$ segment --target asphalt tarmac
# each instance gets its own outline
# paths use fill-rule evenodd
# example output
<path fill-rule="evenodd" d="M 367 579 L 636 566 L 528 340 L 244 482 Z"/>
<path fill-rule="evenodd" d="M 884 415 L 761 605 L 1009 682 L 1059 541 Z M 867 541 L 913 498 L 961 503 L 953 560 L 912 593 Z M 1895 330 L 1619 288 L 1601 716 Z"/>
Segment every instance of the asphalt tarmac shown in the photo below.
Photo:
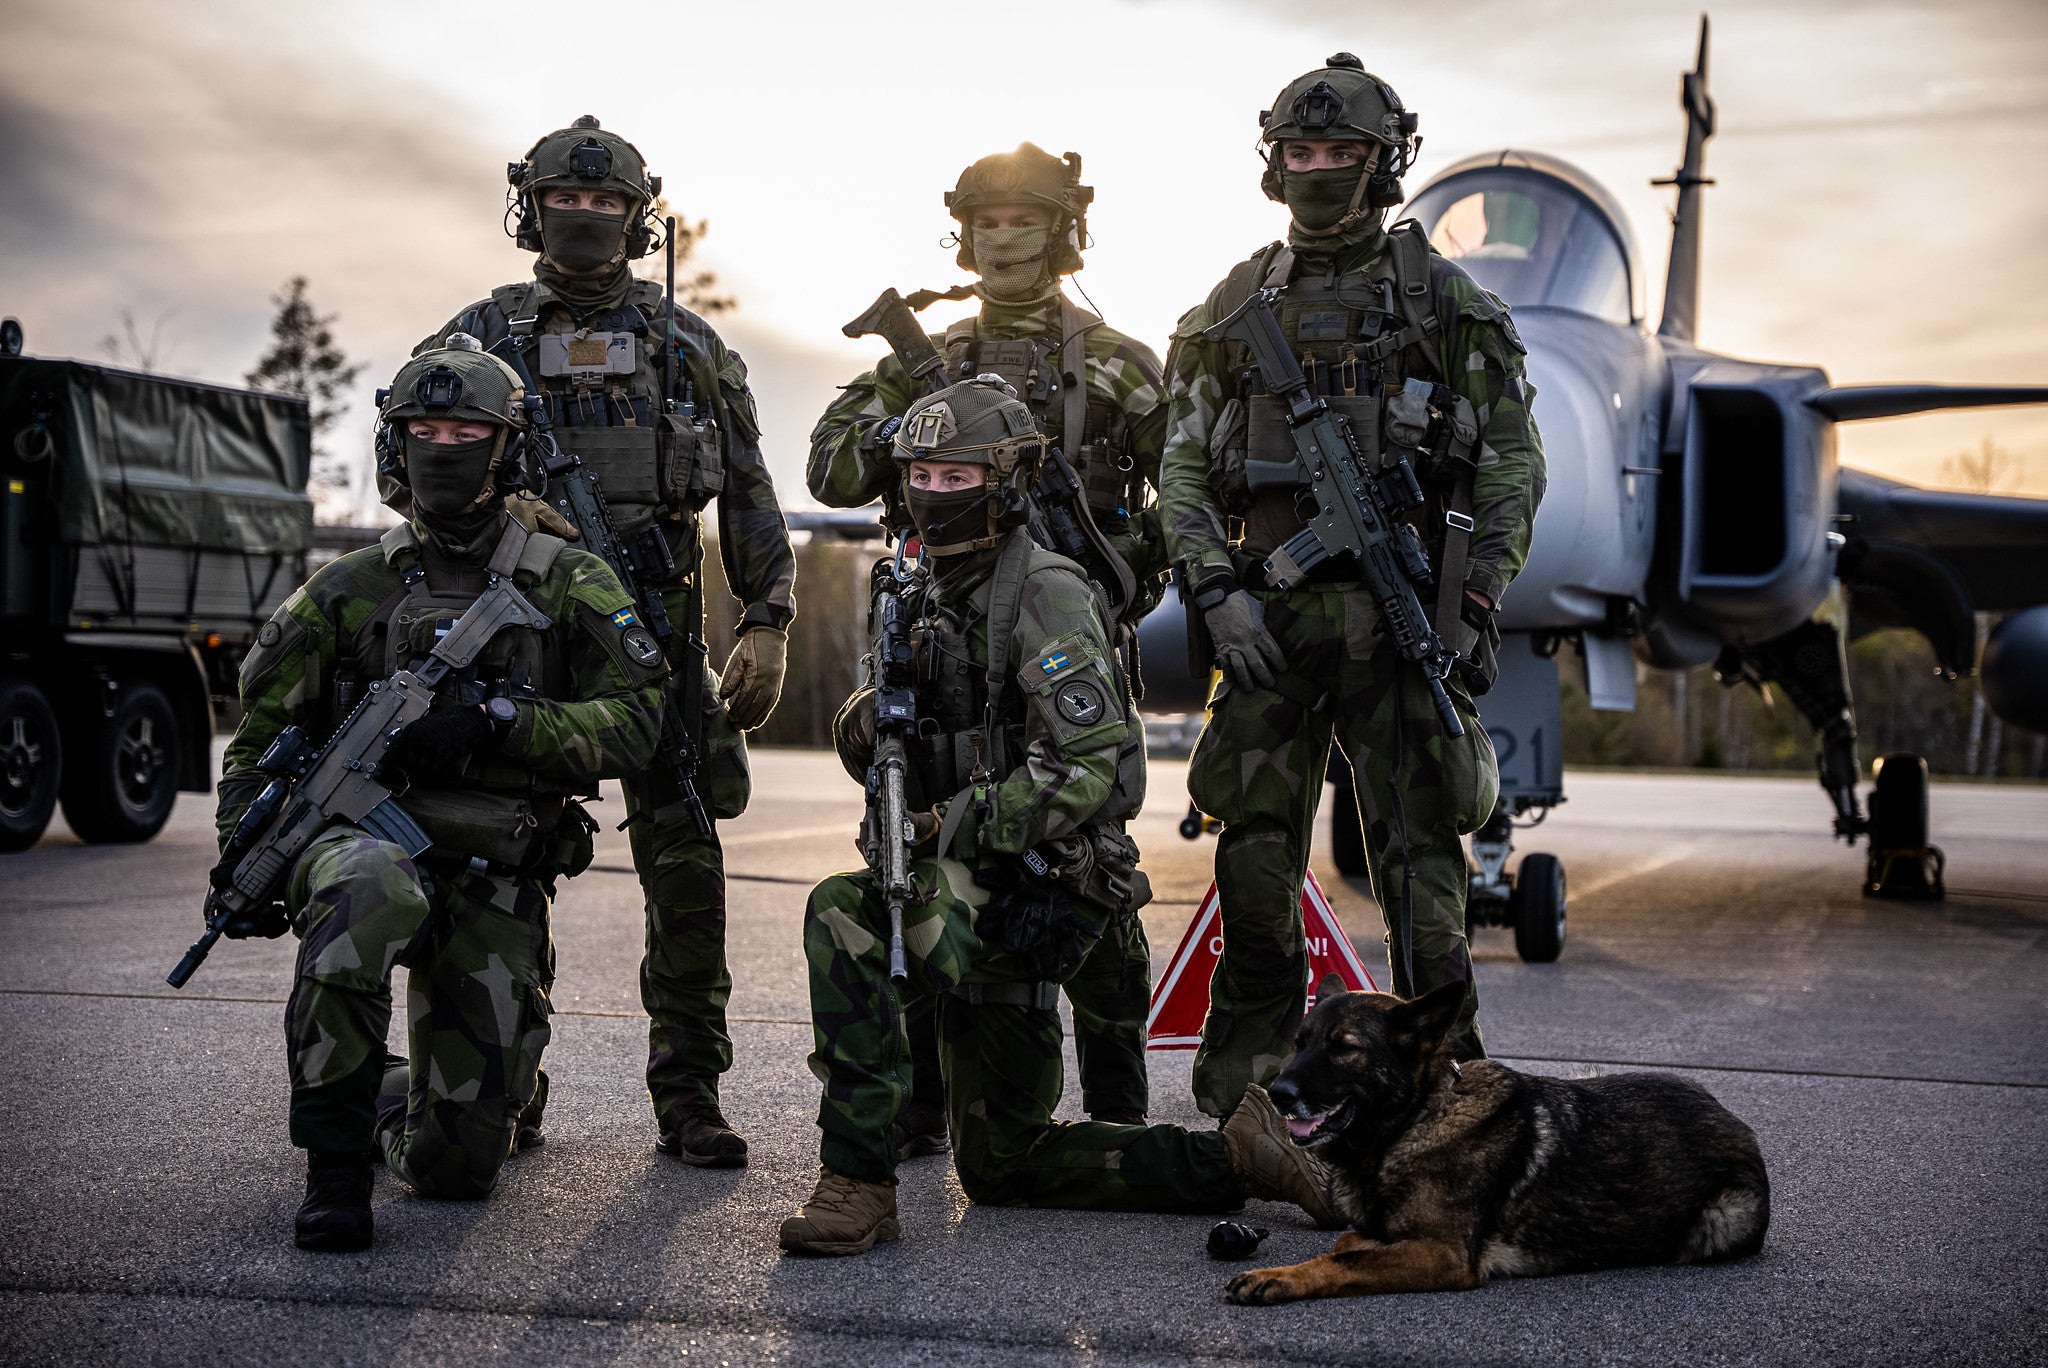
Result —
<path fill-rule="evenodd" d="M 759 752 L 752 811 L 727 827 L 737 1065 L 725 1082 L 726 1110 L 753 1147 L 745 1171 L 696 1171 L 654 1154 L 636 976 L 643 921 L 623 837 L 606 831 L 595 870 L 568 887 L 555 913 L 561 963 L 545 1147 L 513 1159 L 498 1193 L 475 1205 L 422 1200 L 379 1171 L 376 1248 L 358 1256 L 309 1256 L 290 1243 L 304 1161 L 286 1142 L 281 1020 L 293 943 L 225 943 L 182 994 L 162 979 L 196 931 L 204 871 L 213 859 L 209 797 L 183 796 L 164 835 L 145 847 L 82 847 L 59 825 L 35 851 L 0 858 L 0 1033 L 11 1084 L 0 1116 L 0 1361 L 12 1363 L 1285 1363 L 2041 1363 L 2048 1325 L 2048 789 L 1940 785 L 1932 801 L 1952 891 L 1943 905 L 1880 903 L 1859 896 L 1862 852 L 1828 841 L 1826 800 L 1809 780 L 1572 774 L 1569 802 L 1520 844 L 1560 855 L 1570 878 L 1569 942 L 1556 965 L 1522 965 L 1505 930 L 1480 931 L 1476 951 L 1489 1049 L 1517 1067 L 1575 1076 L 1645 1066 L 1684 1070 L 1755 1127 L 1771 1171 L 1774 1210 L 1764 1252 L 1742 1263 L 1496 1283 L 1473 1293 L 1237 1309 L 1220 1298 L 1230 1266 L 1203 1255 L 1210 1219 L 970 1207 L 943 1158 L 907 1164 L 900 1194 L 904 1240 L 857 1259 L 783 1259 L 775 1231 L 815 1181 L 817 1132 L 799 921 L 808 884 L 851 863 L 858 793 L 825 754 Z M 1144 916 L 1160 970 L 1208 882 L 1211 844 L 1178 837 L 1180 769 L 1160 763 L 1138 833 L 1159 899 Z M 1342 880 L 1319 853 L 1317 870 L 1367 963 L 1384 975 L 1379 915 L 1363 885 Z M 1273 1229 L 1260 1262 L 1298 1261 L 1330 1246 L 1290 1208 L 1253 1203 L 1250 1218 Z M 1153 1119 L 1203 1125 L 1188 1098 L 1189 1054 L 1153 1054 Z"/>

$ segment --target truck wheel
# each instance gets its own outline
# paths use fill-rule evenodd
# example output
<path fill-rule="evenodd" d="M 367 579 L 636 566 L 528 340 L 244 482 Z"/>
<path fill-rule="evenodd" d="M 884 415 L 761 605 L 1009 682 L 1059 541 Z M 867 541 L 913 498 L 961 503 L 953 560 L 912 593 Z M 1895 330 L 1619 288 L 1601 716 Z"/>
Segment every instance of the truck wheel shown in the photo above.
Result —
<path fill-rule="evenodd" d="M 167 695 L 152 683 L 132 683 L 121 689 L 109 718 L 94 717 L 75 743 L 72 763 L 66 767 L 61 793 L 65 818 L 82 840 L 98 843 L 132 843 L 150 840 L 164 826 L 176 796 L 180 750 L 175 715 Z"/>
<path fill-rule="evenodd" d="M 62 768 L 62 750 L 57 721 L 44 695 L 34 683 L 19 677 L 0 678 L 0 851 L 18 851 L 34 846 L 46 829 L 56 804 Z"/>
<path fill-rule="evenodd" d="M 1524 857 L 1514 881 L 1509 910 L 1515 929 L 1516 952 L 1527 963 L 1551 963 L 1559 957 L 1565 938 L 1566 902 L 1566 881 L 1562 864 L 1553 854 L 1537 853 Z"/>

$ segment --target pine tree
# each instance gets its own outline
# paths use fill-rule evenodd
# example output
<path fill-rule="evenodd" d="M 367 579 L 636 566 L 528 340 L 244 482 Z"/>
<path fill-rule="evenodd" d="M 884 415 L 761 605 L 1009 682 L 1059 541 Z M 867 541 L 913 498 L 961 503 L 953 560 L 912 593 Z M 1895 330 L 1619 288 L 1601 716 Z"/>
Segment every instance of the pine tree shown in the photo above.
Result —
<path fill-rule="evenodd" d="M 363 367 L 351 363 L 335 342 L 331 328 L 337 315 L 320 315 L 306 296 L 307 278 L 295 275 L 272 300 L 277 311 L 273 319 L 271 345 L 244 380 L 251 387 L 308 399 L 314 443 L 313 484 L 344 491 L 352 484 L 348 458 L 328 452 L 320 439 L 342 414 L 346 393 Z"/>

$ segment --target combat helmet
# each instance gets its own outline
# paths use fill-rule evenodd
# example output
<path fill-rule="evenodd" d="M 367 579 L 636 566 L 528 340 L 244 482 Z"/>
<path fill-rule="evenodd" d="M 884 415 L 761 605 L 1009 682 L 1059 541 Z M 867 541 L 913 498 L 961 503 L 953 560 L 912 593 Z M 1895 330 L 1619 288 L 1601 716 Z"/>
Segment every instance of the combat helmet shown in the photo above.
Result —
<path fill-rule="evenodd" d="M 908 478 L 908 463 L 918 460 L 953 462 L 983 466 L 989 471 L 985 534 L 925 549 L 937 556 L 990 548 L 1008 531 L 1023 524 L 1029 510 L 1028 492 L 1037 478 L 1044 451 L 1044 438 L 1030 411 L 1003 377 L 985 372 L 918 400 L 907 410 L 892 439 L 891 454 Z"/>
<path fill-rule="evenodd" d="M 1094 195 L 1093 188 L 1080 183 L 1081 156 L 1073 151 L 1058 159 L 1028 141 L 1011 152 L 984 156 L 963 171 L 953 190 L 945 193 L 944 204 L 961 226 L 957 262 L 964 270 L 977 271 L 969 222 L 974 210 L 988 205 L 1029 204 L 1041 205 L 1053 213 L 1051 273 L 1067 275 L 1082 268 L 1081 250 L 1087 241 L 1086 214 Z"/>
<path fill-rule="evenodd" d="M 1422 139 L 1417 135 L 1418 115 L 1404 108 L 1397 93 L 1383 80 L 1365 70 L 1359 58 L 1345 51 L 1330 56 L 1323 67 L 1304 74 L 1284 87 L 1270 108 L 1260 113 L 1261 139 L 1265 146 L 1266 170 L 1260 185 L 1271 200 L 1282 201 L 1282 143 L 1289 139 L 1359 139 L 1377 145 L 1371 172 L 1360 182 L 1364 210 L 1386 209 L 1402 202 L 1401 178 L 1412 165 Z M 1354 199 L 1352 214 L 1361 217 L 1359 200 Z"/>
<path fill-rule="evenodd" d="M 650 211 L 662 188 L 661 176 L 646 173 L 644 159 L 635 146 L 618 134 L 602 129 L 596 116 L 584 114 L 567 127 L 547 134 L 535 143 L 522 160 L 508 163 L 507 230 L 521 249 L 540 252 L 543 248 L 536 192 L 550 185 L 567 184 L 587 189 L 611 189 L 631 201 L 625 247 L 629 260 L 643 257 L 660 246 Z"/>
<path fill-rule="evenodd" d="M 495 431 L 488 467 L 494 479 L 484 487 L 479 502 L 538 484 L 524 468 L 524 435 L 529 425 L 523 387 L 515 372 L 501 359 L 485 351 L 475 337 L 456 332 L 439 348 L 421 353 L 405 363 L 389 387 L 376 391 L 379 424 L 376 443 L 379 475 L 392 484 L 408 487 L 406 420 L 417 418 L 452 419 L 489 423 Z"/>

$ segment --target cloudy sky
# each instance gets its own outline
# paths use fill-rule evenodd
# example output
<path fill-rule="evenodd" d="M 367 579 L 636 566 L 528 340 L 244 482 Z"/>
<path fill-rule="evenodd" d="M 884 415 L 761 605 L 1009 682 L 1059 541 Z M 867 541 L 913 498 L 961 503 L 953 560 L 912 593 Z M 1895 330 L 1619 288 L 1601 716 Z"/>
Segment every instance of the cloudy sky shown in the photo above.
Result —
<path fill-rule="evenodd" d="M 367 399 L 420 336 L 488 289 L 531 269 L 502 232 L 503 168 L 540 134 L 589 111 L 637 142 L 681 212 L 710 220 L 700 260 L 742 304 L 719 325 L 752 366 L 778 484 L 801 505 L 804 437 L 831 393 L 875 354 L 837 332 L 883 285 L 940 287 L 957 281 L 940 197 L 966 162 L 1024 139 L 1083 154 L 1098 195 L 1084 286 L 1112 323 L 1156 344 L 1229 265 L 1284 230 L 1284 212 L 1259 193 L 1255 116 L 1284 82 L 1340 47 L 1356 51 L 1422 114 L 1421 179 L 1462 156 L 1512 143 L 1575 160 L 1621 197 L 1644 255 L 1656 316 L 1670 195 L 1647 184 L 1673 167 L 1683 128 L 1675 91 L 1694 48 L 1697 8 L 1644 0 L 1434 0 L 1428 5 L 1053 0 L 992 10 L 950 3 L 575 4 L 276 0 L 0 0 L 0 311 L 22 318 L 34 353 L 94 358 L 124 309 L 162 340 L 161 369 L 232 383 L 261 351 L 277 286 L 302 273 L 349 353 L 367 363 L 360 402 L 340 439 L 368 454 Z M 1742 2 L 1715 5 L 1712 87 L 1722 122 L 1709 151 L 1702 344 L 1740 356 L 1819 364 L 1837 381 L 2048 381 L 2048 6 L 2032 0 Z M 2010 488 L 2048 495 L 2048 413 L 2002 410 L 1846 427 L 1843 459 L 1905 479 L 1942 484 L 1944 459 L 1991 436 L 2020 463 Z M 621 32 L 596 28 L 612 12 L 638 14 Z"/>

